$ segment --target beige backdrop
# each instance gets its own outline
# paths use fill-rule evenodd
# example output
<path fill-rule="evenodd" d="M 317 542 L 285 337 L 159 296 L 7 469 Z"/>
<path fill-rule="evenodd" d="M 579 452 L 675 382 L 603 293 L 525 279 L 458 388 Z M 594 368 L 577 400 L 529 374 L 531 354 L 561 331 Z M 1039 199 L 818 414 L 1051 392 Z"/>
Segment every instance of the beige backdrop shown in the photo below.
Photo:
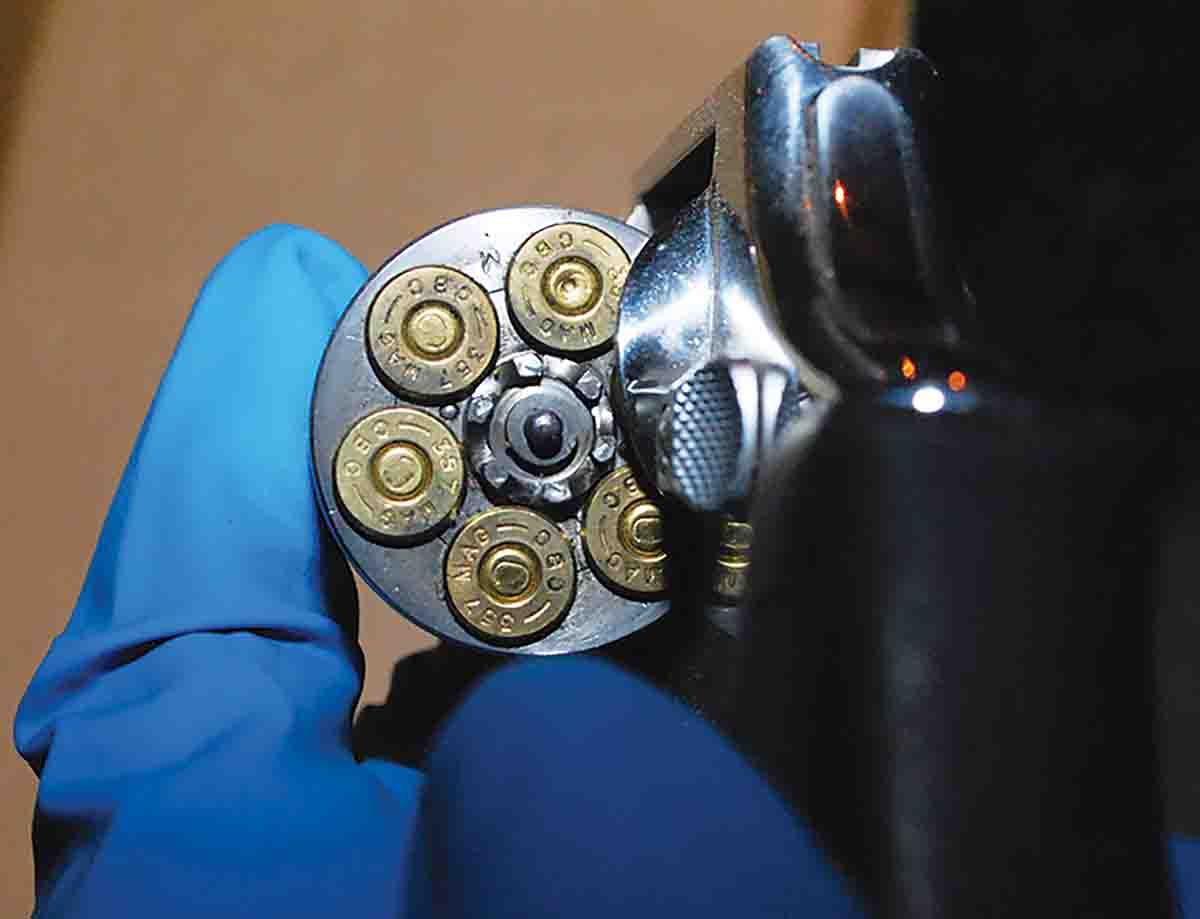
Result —
<path fill-rule="evenodd" d="M 281 220 L 312 226 L 341 241 L 371 268 L 428 227 L 471 210 L 520 203 L 556 203 L 620 214 L 629 207 L 629 173 L 675 123 L 766 34 L 783 31 L 823 42 L 827 58 L 842 60 L 859 44 L 888 47 L 903 42 L 905 15 L 894 0 L 728 0 L 722 3 L 682 0 L 540 3 L 523 0 L 404 2 L 400 0 L 145 2 L 0 0 L 0 295 L 5 323 L 0 358 L 4 450 L 0 462 L 7 488 L 1 525 L 6 647 L 0 658 L 0 711 L 7 727 L 26 681 L 71 609 L 100 524 L 139 424 L 205 272 L 233 242 L 260 225 Z M 27 914 L 33 902 L 29 828 L 35 782 L 6 739 L 0 761 L 0 916 Z M 362 633 L 368 661 L 366 699 L 383 698 L 391 662 L 426 639 L 372 598 L 364 597 Z"/>

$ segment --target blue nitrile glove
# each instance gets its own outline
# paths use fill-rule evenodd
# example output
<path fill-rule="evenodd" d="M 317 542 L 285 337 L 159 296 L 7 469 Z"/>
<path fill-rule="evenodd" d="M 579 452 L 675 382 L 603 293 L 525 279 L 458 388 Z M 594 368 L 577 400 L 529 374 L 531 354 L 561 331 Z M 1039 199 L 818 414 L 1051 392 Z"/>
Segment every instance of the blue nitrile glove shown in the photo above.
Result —
<path fill-rule="evenodd" d="M 93 917 L 385 917 L 410 916 L 856 916 L 857 909 L 810 840 L 757 775 L 699 719 L 634 679 L 593 661 L 559 660 L 513 666 L 485 680 L 443 731 L 427 775 L 380 762 L 356 763 L 349 748 L 350 721 L 363 675 L 354 589 L 346 566 L 320 522 L 308 473 L 308 405 L 319 357 L 339 315 L 365 277 L 364 269 L 336 245 L 303 230 L 274 226 L 246 240 L 220 265 L 206 284 L 159 390 L 114 501 L 75 612 L 38 671 L 17 715 L 16 744 L 41 777 L 35 824 L 38 915 Z"/>

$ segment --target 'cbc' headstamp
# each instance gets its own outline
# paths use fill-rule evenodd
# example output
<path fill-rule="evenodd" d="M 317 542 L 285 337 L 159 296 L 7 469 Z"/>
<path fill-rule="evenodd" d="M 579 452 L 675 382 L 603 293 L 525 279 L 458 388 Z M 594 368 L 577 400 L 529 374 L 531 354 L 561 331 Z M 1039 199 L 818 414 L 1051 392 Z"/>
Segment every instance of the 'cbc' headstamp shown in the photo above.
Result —
<path fill-rule="evenodd" d="M 430 536 L 457 510 L 463 494 L 464 472 L 462 448 L 452 432 L 443 423 L 418 409 L 392 408 L 374 412 L 356 422 L 345 434 L 335 456 L 334 480 L 340 505 L 354 526 L 376 542 L 411 542 Z"/>
<path fill-rule="evenodd" d="M 496 310 L 486 290 L 462 272 L 442 266 L 422 266 L 402 272 L 381 288 L 369 310 L 366 333 L 372 362 L 385 384 L 402 396 L 425 402 L 451 399 L 470 389 L 489 369 L 497 351 L 498 330 Z"/>
<path fill-rule="evenodd" d="M 556 625 L 571 605 L 575 591 L 576 570 L 571 545 L 556 524 L 530 509 L 509 506 L 490 509 L 470 518 L 455 537 L 446 556 L 445 577 L 450 608 L 462 623 L 489 641 L 503 642 L 530 638 Z"/>
<path fill-rule="evenodd" d="M 608 344 L 616 333 L 621 297 L 630 262 L 628 255 L 615 239 L 594 227 L 576 223 L 560 223 L 540 230 L 524 242 L 511 263 L 507 288 L 511 313 L 525 334 L 536 343 L 555 351 L 568 353 L 592 351 Z"/>
<path fill-rule="evenodd" d="M 585 548 L 593 568 L 603 581 L 615 590 L 641 598 L 659 595 L 666 590 L 666 554 L 663 518 L 659 506 L 647 496 L 628 467 L 622 467 L 613 471 L 598 483 L 588 503 L 583 532 Z"/>

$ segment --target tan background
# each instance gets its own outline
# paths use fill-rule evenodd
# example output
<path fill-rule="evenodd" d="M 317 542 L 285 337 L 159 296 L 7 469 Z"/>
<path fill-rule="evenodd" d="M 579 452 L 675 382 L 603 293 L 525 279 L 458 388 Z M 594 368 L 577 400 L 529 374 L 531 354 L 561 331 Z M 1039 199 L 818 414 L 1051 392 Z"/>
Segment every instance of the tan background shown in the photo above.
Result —
<path fill-rule="evenodd" d="M 0 660 L 0 711 L 7 735 L 19 694 L 73 604 L 94 541 L 135 433 L 196 292 L 210 266 L 240 237 L 264 223 L 282 220 L 318 227 L 373 267 L 413 235 L 466 211 L 518 203 L 556 203 L 622 214 L 629 204 L 629 173 L 664 134 L 766 34 L 783 31 L 823 42 L 827 57 L 841 61 L 858 45 L 890 46 L 903 42 L 906 18 L 893 0 L 729 0 L 720 4 L 683 0 L 544 3 L 522 0 L 407 2 L 368 0 L 206 3 L 0 0 L 0 301 L 4 319 L 0 364 L 5 496 L 0 526 L 6 641 Z M 0 917 L 27 914 L 33 902 L 29 827 L 35 781 L 6 738 L 0 754 Z M 425 639 L 372 598 L 364 598 L 362 632 L 368 660 L 366 699 L 382 699 L 392 661 Z"/>

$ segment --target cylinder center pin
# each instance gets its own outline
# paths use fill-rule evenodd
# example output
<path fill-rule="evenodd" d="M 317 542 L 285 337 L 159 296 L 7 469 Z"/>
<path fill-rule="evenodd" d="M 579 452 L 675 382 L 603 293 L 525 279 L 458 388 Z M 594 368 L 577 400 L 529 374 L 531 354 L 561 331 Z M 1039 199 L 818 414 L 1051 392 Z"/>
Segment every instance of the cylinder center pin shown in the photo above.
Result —
<path fill-rule="evenodd" d="M 553 460 L 563 449 L 564 424 L 561 417 L 553 411 L 545 410 L 526 417 L 523 433 L 532 453 L 542 460 Z"/>
<path fill-rule="evenodd" d="M 584 499 L 593 484 L 610 468 L 617 447 L 617 433 L 601 370 L 591 364 L 524 351 L 501 358 L 493 372 L 479 384 L 466 406 L 465 443 L 468 459 L 482 484 L 498 503 L 515 503 L 536 506 L 561 506 Z"/>

